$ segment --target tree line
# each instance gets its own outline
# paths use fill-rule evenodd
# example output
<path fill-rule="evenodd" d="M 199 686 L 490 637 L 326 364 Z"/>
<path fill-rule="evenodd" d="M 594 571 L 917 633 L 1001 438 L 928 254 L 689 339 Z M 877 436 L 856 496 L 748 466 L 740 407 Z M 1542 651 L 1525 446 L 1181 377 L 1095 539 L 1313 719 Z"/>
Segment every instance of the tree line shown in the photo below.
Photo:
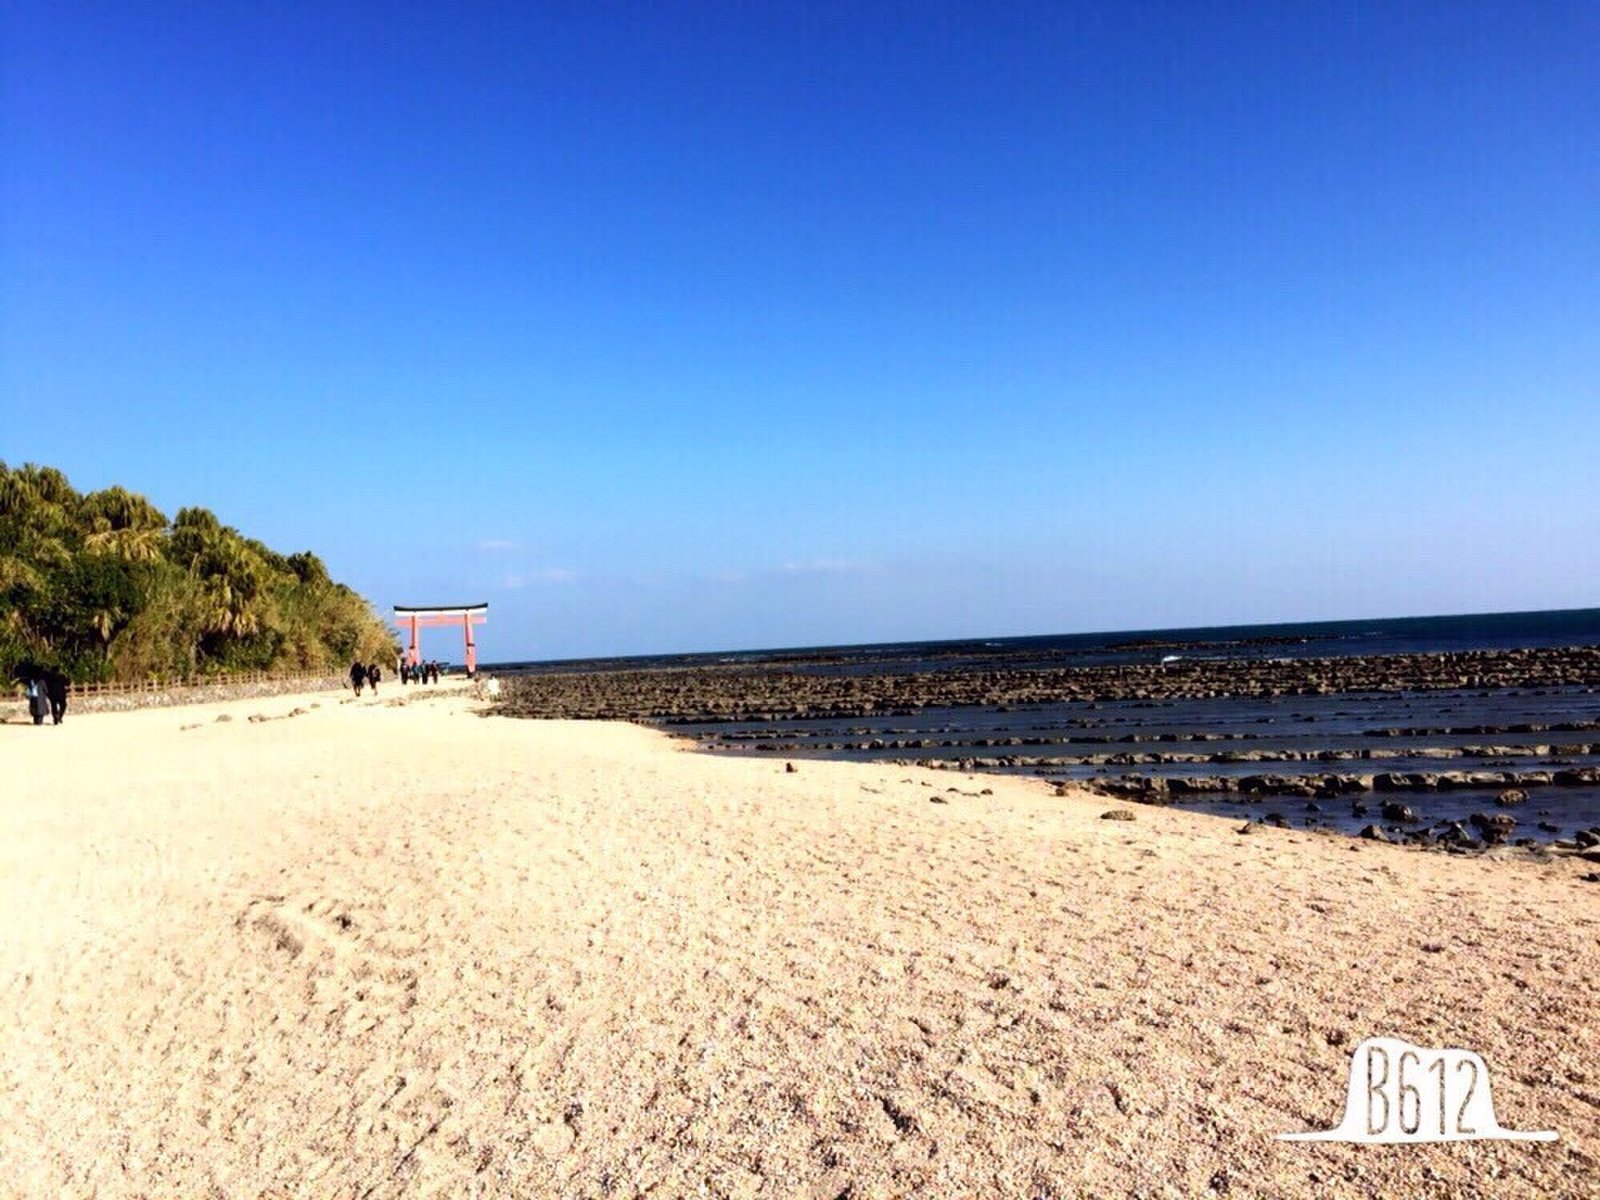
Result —
<path fill-rule="evenodd" d="M 256 670 L 314 670 L 344 668 L 353 660 L 393 662 L 395 637 L 366 599 L 330 577 L 321 559 L 309 552 L 284 555 L 226 525 L 204 507 L 182 507 L 171 520 L 145 498 L 118 485 L 82 495 L 59 469 L 28 464 L 13 469 L 0 459 L 0 669 L 7 680 L 25 665 L 56 668 L 78 683 L 97 680 L 187 679 Z"/>

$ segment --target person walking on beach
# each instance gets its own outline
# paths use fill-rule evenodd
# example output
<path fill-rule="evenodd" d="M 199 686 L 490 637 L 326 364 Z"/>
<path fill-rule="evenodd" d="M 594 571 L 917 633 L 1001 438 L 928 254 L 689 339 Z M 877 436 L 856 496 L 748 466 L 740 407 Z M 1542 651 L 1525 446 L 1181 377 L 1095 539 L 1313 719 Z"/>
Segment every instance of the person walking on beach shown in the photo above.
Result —
<path fill-rule="evenodd" d="M 49 710 L 49 704 L 42 683 L 36 678 L 30 677 L 24 681 L 24 693 L 32 721 L 35 726 L 42 725 L 45 716 Z"/>
<path fill-rule="evenodd" d="M 367 668 L 367 680 L 375 697 L 378 692 L 378 686 L 381 676 L 381 671 L 377 663 L 373 662 Z"/>
<path fill-rule="evenodd" d="M 53 724 L 58 726 L 62 723 L 67 708 L 69 683 L 66 675 L 57 670 L 46 670 L 43 679 L 43 688 L 46 695 Z"/>
<path fill-rule="evenodd" d="M 363 687 L 366 680 L 366 667 L 358 661 L 352 664 L 349 673 L 349 678 L 355 694 L 358 698 L 362 693 Z"/>

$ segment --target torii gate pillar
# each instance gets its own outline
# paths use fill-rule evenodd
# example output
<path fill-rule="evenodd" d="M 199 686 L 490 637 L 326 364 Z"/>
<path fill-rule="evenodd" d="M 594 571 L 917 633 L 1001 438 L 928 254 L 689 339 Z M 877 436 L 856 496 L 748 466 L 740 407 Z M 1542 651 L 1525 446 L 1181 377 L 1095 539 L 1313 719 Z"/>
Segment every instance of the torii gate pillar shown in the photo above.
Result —
<path fill-rule="evenodd" d="M 459 624 L 463 631 L 466 669 L 470 677 L 476 670 L 476 650 L 473 626 L 486 623 L 487 603 L 470 605 L 429 607 L 395 606 L 396 621 L 401 630 L 409 633 L 409 644 L 406 654 L 406 662 L 414 668 L 420 661 L 420 628 L 427 626 L 453 625 Z"/>

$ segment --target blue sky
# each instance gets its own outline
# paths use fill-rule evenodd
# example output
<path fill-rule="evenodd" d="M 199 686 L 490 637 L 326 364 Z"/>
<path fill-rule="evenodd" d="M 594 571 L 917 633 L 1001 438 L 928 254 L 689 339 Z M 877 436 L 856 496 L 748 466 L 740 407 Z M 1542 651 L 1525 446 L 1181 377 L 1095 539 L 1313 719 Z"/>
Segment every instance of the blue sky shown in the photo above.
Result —
<path fill-rule="evenodd" d="M 84 489 L 124 482 L 171 510 L 194 502 L 281 549 L 310 548 L 377 604 L 489 600 L 482 657 L 498 659 L 1595 605 L 1600 533 L 1600 10 L 1591 4 L 822 4 L 188 5 L 28 3 L 6 5 L 0 122 L 0 458 L 58 464 Z"/>

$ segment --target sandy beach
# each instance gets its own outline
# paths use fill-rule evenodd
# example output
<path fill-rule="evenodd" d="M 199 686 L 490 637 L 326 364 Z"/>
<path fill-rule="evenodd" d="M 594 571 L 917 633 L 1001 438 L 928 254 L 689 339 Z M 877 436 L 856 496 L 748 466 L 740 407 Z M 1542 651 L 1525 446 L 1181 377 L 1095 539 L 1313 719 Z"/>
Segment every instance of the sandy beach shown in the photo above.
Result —
<path fill-rule="evenodd" d="M 896 1196 L 1591 1196 L 1600 1173 L 1600 888 L 1593 863 L 1460 859 L 1429 852 L 1139 806 L 1132 821 L 1102 820 L 1113 801 L 1056 795 L 1037 782 L 894 766 L 717 758 L 630 724 L 483 718 L 463 691 L 425 698 L 388 686 L 376 701 L 324 694 L 78 717 L 56 729 L 0 724 L 0 1195 L 26 1197 L 797 1196 L 833 1200 Z M 1355 1044 L 1377 1034 L 1477 1051 L 1488 1062 L 1502 1124 L 1558 1132 L 1556 1142 L 1373 1146 L 1284 1144 L 1272 1135 L 1336 1125 Z"/>

